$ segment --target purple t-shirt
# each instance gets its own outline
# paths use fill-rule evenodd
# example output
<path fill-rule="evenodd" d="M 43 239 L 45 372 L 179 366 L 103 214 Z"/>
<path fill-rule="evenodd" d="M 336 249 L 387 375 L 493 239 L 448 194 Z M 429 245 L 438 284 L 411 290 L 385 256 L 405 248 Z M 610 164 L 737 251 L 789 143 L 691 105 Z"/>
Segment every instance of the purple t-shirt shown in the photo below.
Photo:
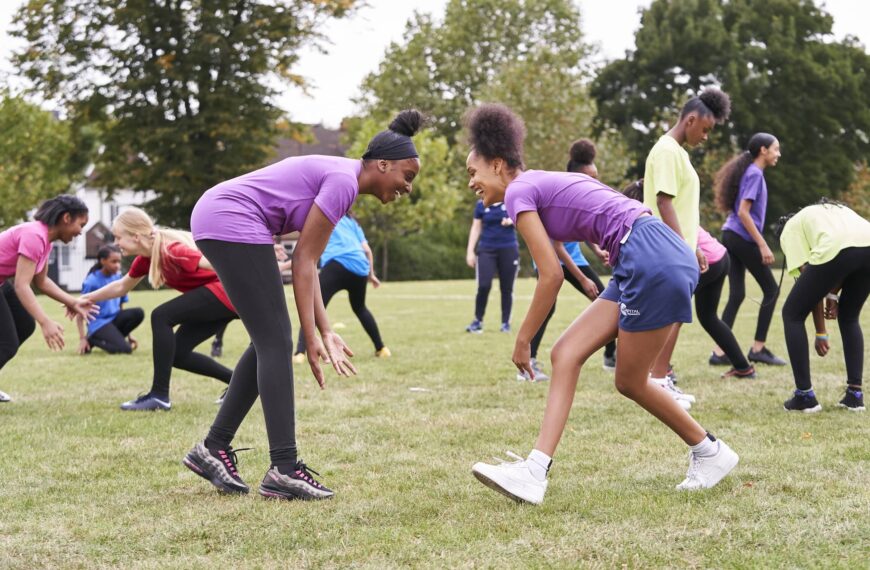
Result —
<path fill-rule="evenodd" d="M 551 239 L 564 242 L 579 241 L 589 241 L 597 244 L 609 252 L 612 265 L 617 263 L 620 243 L 638 217 L 651 211 L 640 202 L 630 199 L 585 174 L 531 170 L 522 173 L 508 185 L 505 198 L 508 214 L 516 224 L 518 214 L 527 211 L 536 211 L 541 219 L 548 235 Z"/>
<path fill-rule="evenodd" d="M 191 218 L 191 229 L 195 239 L 210 239 L 249 244 L 272 244 L 274 236 L 301 230 L 312 205 L 316 204 L 334 226 L 351 207 L 359 192 L 358 181 L 361 165 L 359 160 L 331 156 L 311 155 L 290 158 L 218 184 L 204 193 L 195 206 Z"/>
<path fill-rule="evenodd" d="M 759 232 L 763 232 L 767 202 L 767 187 L 762 170 L 752 162 L 743 174 L 740 182 L 738 195 L 722 229 L 735 232 L 747 241 L 754 241 L 743 225 L 738 215 L 740 204 L 744 199 L 753 201 L 750 210 L 750 216 Z"/>
<path fill-rule="evenodd" d="M 0 233 L 0 284 L 15 275 L 19 255 L 36 262 L 36 274 L 40 273 L 47 263 L 52 247 L 48 239 L 48 227 L 43 222 L 33 221 L 19 224 Z"/>

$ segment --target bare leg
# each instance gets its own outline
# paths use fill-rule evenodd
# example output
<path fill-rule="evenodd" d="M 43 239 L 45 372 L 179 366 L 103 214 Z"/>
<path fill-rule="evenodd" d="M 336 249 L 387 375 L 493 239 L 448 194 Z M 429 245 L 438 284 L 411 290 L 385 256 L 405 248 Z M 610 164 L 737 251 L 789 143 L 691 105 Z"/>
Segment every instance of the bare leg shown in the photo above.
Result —
<path fill-rule="evenodd" d="M 648 380 L 649 365 L 658 353 L 672 331 L 672 327 L 668 326 L 656 330 L 636 332 L 619 331 L 618 337 L 620 356 L 618 360 L 615 375 L 616 388 L 624 395 L 634 401 L 669 427 L 689 445 L 695 445 L 702 441 L 706 435 L 706 431 L 662 389 Z"/>
<path fill-rule="evenodd" d="M 682 323 L 674 323 L 671 327 L 671 331 L 664 345 L 654 361 L 649 371 L 654 378 L 664 378 L 667 374 L 671 359 L 678 339 L 681 326 Z"/>
<path fill-rule="evenodd" d="M 535 448 L 552 457 L 564 430 L 572 404 L 581 368 L 588 358 L 616 337 L 619 311 L 616 303 L 598 298 L 577 317 L 555 343 L 551 352 L 552 371 L 546 407 L 540 433 Z"/>

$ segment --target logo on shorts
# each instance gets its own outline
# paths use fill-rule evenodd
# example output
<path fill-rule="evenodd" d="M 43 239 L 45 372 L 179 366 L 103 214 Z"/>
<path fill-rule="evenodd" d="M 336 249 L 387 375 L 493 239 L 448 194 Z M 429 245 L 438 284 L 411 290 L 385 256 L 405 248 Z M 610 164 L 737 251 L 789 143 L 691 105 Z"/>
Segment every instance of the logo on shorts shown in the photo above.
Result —
<path fill-rule="evenodd" d="M 620 303 L 619 308 L 620 306 L 620 311 L 623 316 L 640 316 L 640 311 L 636 309 L 631 309 L 626 306 L 625 303 Z"/>

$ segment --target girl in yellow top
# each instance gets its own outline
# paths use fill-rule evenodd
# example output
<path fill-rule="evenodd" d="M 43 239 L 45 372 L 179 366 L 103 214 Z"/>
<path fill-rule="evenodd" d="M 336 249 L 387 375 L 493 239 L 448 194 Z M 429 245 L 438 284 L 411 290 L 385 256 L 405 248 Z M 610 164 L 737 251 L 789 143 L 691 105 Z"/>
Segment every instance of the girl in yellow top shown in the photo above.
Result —
<path fill-rule="evenodd" d="M 846 392 L 839 405 L 853 411 L 863 411 L 862 377 L 864 348 L 859 316 L 870 291 L 870 223 L 844 205 L 823 199 L 821 203 L 803 208 L 782 226 L 780 240 L 789 273 L 799 277 L 783 307 L 784 333 L 796 385 L 794 396 L 783 404 L 786 410 L 809 413 L 821 411 L 821 407 L 812 389 L 805 323 L 807 315 L 812 312 L 816 329 L 815 350 L 822 357 L 830 351 L 824 318 L 837 319 L 841 335 L 847 376 Z"/>

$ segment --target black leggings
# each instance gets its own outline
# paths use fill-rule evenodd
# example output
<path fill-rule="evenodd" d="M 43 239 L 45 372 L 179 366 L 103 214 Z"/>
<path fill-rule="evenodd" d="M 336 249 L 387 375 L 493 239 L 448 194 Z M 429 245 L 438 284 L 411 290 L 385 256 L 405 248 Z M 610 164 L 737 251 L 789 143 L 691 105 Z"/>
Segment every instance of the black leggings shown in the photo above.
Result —
<path fill-rule="evenodd" d="M 841 336 L 848 384 L 861 385 L 864 353 L 863 336 L 859 320 L 860 313 L 870 291 L 870 247 L 843 249 L 833 260 L 821 265 L 808 265 L 796 282 L 785 302 L 782 311 L 787 349 L 797 389 L 808 390 L 812 387 L 809 362 L 809 349 L 805 326 L 806 317 L 831 289 L 841 285 L 837 320 Z"/>
<path fill-rule="evenodd" d="M 7 280 L 0 288 L 0 369 L 15 356 L 21 344 L 31 336 L 35 329 L 35 322 L 33 318 L 26 310 L 15 293 L 13 284 Z"/>
<path fill-rule="evenodd" d="M 484 317 L 485 311 L 494 276 L 498 273 L 501 296 L 501 313 L 502 323 L 509 323 L 511 315 L 514 283 L 519 270 L 519 252 L 517 248 L 486 249 L 480 248 L 477 256 L 476 269 L 478 288 L 475 303 L 475 318 L 482 321 Z"/>
<path fill-rule="evenodd" d="M 341 290 L 347 290 L 351 307 L 366 332 L 374 344 L 375 351 L 379 351 L 384 347 L 377 324 L 373 316 L 366 306 L 365 301 L 368 280 L 368 276 L 360 276 L 350 271 L 337 261 L 332 260 L 323 267 L 319 274 L 320 287 L 323 302 L 325 307 L 334 295 Z M 304 353 L 306 349 L 304 338 L 300 330 L 296 349 L 296 353 Z"/>
<path fill-rule="evenodd" d="M 747 241 L 731 230 L 723 230 L 722 243 L 727 249 L 732 262 L 729 273 L 729 297 L 725 308 L 723 312 L 722 319 L 729 328 L 733 328 L 737 313 L 745 297 L 745 269 L 749 271 L 761 287 L 763 294 L 762 302 L 759 311 L 756 330 L 754 340 L 761 342 L 765 342 L 775 308 L 776 301 L 779 293 L 776 280 L 769 266 L 763 264 L 760 250 L 754 242 Z"/>
<path fill-rule="evenodd" d="M 542 340 L 549 322 L 555 312 L 556 306 L 555 301 L 553 306 L 539 329 L 531 341 L 531 357 L 536 359 L 540 344 Z M 577 266 L 583 274 L 594 282 L 600 293 L 604 291 L 604 286 L 600 279 L 591 266 Z M 565 279 L 578 291 L 583 295 L 586 296 L 585 292 L 577 279 L 567 269 L 563 264 L 563 272 Z M 615 341 L 610 341 L 605 347 L 605 357 L 611 358 L 615 353 L 616 349 L 616 345 Z"/>
<path fill-rule="evenodd" d="M 731 328 L 722 320 L 718 316 L 718 307 L 725 279 L 729 272 L 730 261 L 727 252 L 722 259 L 710 265 L 708 271 L 700 275 L 700 279 L 694 293 L 696 313 L 700 324 L 724 352 L 736 369 L 741 370 L 747 369 L 750 365 L 746 358 L 743 354 Z"/>
<path fill-rule="evenodd" d="M 173 367 L 216 379 L 228 384 L 233 372 L 206 355 L 194 352 L 194 348 L 213 335 L 221 327 L 237 316 L 209 290 L 203 286 L 187 292 L 155 308 L 151 315 L 151 321 L 153 337 L 153 354 L 154 374 L 151 394 L 168 398 L 171 373 Z M 172 331 L 178 324 L 178 331 Z"/>
<path fill-rule="evenodd" d="M 292 335 L 284 288 L 271 244 L 245 244 L 214 240 L 198 240 L 197 245 L 216 270 L 252 341 L 236 365 L 227 393 L 207 436 L 207 447 L 225 449 L 230 445 L 239 427 L 259 395 L 261 400 L 270 449 L 270 457 L 273 465 L 295 464 L 297 458 L 293 372 L 291 363 Z"/>
<path fill-rule="evenodd" d="M 88 341 L 92 346 L 100 348 L 111 354 L 129 354 L 133 351 L 126 339 L 134 329 L 138 327 L 144 319 L 144 311 L 140 308 L 121 309 L 113 321 L 104 325 L 88 337 Z"/>

